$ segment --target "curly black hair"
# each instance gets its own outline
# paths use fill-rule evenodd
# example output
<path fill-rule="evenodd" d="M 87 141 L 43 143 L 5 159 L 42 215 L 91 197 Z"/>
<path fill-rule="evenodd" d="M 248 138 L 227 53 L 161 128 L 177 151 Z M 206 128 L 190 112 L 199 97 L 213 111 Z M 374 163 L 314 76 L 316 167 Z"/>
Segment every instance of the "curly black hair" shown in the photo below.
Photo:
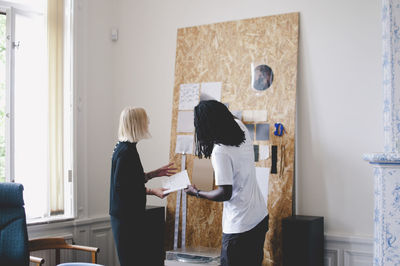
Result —
<path fill-rule="evenodd" d="M 244 142 L 245 138 L 244 132 L 235 120 L 235 118 L 224 104 L 215 100 L 208 100 L 206 101 L 201 101 L 194 109 L 195 142 L 196 149 L 195 153 L 200 158 L 204 157 L 209 158 L 213 150 L 215 144 L 222 144 L 230 146 L 238 146 Z"/>

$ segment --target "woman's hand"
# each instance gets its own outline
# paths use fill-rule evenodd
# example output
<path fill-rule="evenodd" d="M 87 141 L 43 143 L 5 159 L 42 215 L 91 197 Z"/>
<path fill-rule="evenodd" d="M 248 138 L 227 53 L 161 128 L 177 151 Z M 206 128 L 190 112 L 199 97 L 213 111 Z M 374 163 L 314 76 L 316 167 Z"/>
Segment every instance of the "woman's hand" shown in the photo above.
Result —
<path fill-rule="evenodd" d="M 153 170 L 154 174 L 153 178 L 154 177 L 169 176 L 173 175 L 177 172 L 177 168 L 171 167 L 175 163 L 170 163 L 166 165 L 154 171 Z"/>
<path fill-rule="evenodd" d="M 153 188 L 151 189 L 147 188 L 147 194 L 149 195 L 153 195 L 158 197 L 162 199 L 170 194 L 168 193 L 164 194 L 164 191 L 168 190 L 168 189 L 160 187 L 161 188 Z"/>
<path fill-rule="evenodd" d="M 188 195 L 195 196 L 197 195 L 197 191 L 198 191 L 197 187 L 193 184 L 194 185 L 188 185 L 188 187 L 184 190 Z"/>
<path fill-rule="evenodd" d="M 156 177 L 169 176 L 170 176 L 176 173 L 177 168 L 171 167 L 174 163 L 170 163 L 168 164 L 148 173 L 145 174 L 146 180 L 146 182 L 151 179 Z"/>

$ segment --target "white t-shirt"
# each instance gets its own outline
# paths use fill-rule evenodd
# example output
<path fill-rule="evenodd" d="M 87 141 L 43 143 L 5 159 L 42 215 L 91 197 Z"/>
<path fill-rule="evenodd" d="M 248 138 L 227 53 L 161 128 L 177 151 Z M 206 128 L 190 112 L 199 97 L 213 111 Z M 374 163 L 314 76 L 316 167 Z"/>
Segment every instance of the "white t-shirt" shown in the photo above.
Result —
<path fill-rule="evenodd" d="M 254 150 L 251 138 L 247 129 L 241 121 L 237 120 L 236 121 L 245 133 L 245 142 L 238 147 L 219 144 L 214 146 L 211 159 L 215 174 L 215 183 L 217 186 L 224 185 L 232 185 L 232 198 L 228 201 L 224 201 L 222 225 L 223 232 L 228 234 L 245 232 L 250 230 L 256 226 L 268 213 L 267 207 L 257 183 L 255 170 L 254 157 Z"/>

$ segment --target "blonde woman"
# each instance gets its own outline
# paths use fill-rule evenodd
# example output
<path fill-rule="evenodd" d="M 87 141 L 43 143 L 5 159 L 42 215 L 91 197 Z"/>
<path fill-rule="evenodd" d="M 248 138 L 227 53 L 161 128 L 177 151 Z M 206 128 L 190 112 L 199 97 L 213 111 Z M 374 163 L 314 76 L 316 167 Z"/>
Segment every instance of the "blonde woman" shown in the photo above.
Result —
<path fill-rule="evenodd" d="M 149 120 L 144 109 L 127 107 L 121 112 L 118 133 L 118 142 L 115 147 L 112 157 L 112 161 L 110 191 L 110 208 L 109 213 L 111 217 L 111 224 L 115 242 L 121 266 L 132 265 L 133 261 L 140 261 L 146 253 L 144 249 L 145 243 L 148 239 L 144 233 L 144 219 L 146 200 L 146 195 L 154 195 L 160 198 L 164 198 L 164 188 L 159 188 L 151 189 L 145 187 L 145 183 L 152 178 L 164 176 L 169 176 L 175 173 L 176 168 L 172 168 L 172 163 L 164 166 L 156 170 L 146 173 L 144 172 L 136 146 L 140 140 L 151 137 L 148 131 Z"/>

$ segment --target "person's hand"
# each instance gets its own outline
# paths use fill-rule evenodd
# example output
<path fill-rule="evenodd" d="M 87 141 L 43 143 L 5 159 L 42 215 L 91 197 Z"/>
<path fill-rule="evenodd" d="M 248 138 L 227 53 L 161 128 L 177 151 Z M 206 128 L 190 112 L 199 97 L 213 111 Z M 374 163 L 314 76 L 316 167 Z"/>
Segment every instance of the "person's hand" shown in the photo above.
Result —
<path fill-rule="evenodd" d="M 162 199 L 169 195 L 169 193 L 164 194 L 163 192 L 169 189 L 165 188 L 159 187 L 161 188 L 152 188 L 151 190 L 151 194 L 156 196 Z"/>
<path fill-rule="evenodd" d="M 151 179 L 156 177 L 169 176 L 173 175 L 177 172 L 177 168 L 171 167 L 174 163 L 170 163 L 157 169 L 153 171 L 146 174 L 146 178 L 145 180 L 146 182 Z"/>
<path fill-rule="evenodd" d="M 155 171 L 156 175 L 153 177 L 169 176 L 173 175 L 177 172 L 177 168 L 173 167 L 170 167 L 174 165 L 174 163 L 170 163 L 156 170 Z"/>
<path fill-rule="evenodd" d="M 188 187 L 184 190 L 187 194 L 192 196 L 196 196 L 198 190 L 197 188 L 194 184 L 192 185 L 188 185 Z"/>

